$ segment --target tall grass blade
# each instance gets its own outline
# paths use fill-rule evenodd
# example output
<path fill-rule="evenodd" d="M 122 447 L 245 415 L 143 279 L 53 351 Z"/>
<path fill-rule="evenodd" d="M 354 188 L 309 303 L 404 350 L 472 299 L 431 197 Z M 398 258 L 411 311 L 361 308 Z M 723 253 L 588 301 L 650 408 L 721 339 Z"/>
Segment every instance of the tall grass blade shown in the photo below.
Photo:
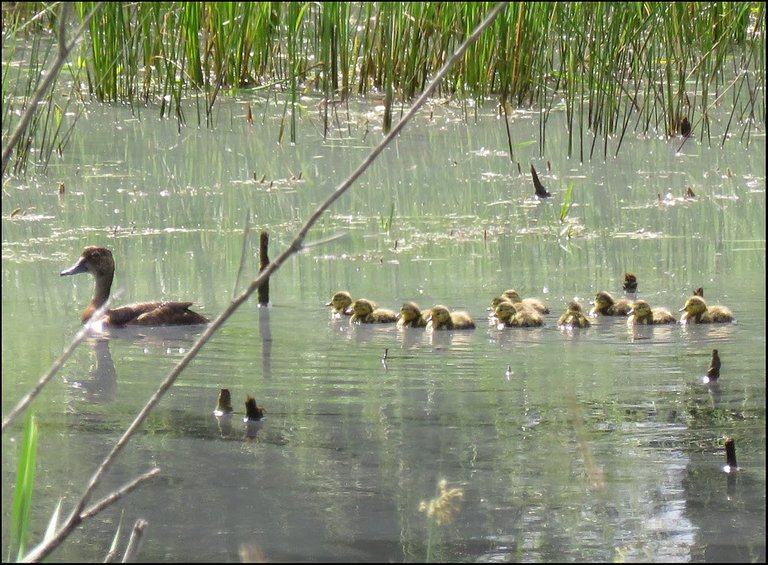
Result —
<path fill-rule="evenodd" d="M 572 194 L 574 183 L 572 179 L 568 185 L 564 198 L 563 202 L 560 209 L 559 216 L 560 223 L 564 223 L 568 217 L 573 203 L 572 200 Z"/>
<path fill-rule="evenodd" d="M 21 441 L 11 520 L 11 543 L 10 548 L 17 547 L 17 561 L 22 559 L 24 555 L 26 538 L 30 520 L 30 512 L 34 486 L 36 454 L 38 439 L 38 427 L 34 413 L 30 411 L 26 420 L 24 434 Z"/>

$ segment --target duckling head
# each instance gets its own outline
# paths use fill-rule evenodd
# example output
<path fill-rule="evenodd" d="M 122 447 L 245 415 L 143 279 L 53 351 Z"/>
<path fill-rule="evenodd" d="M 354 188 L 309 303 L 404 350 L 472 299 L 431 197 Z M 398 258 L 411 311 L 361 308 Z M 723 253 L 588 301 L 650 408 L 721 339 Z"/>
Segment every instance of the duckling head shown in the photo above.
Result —
<path fill-rule="evenodd" d="M 508 289 L 501 294 L 514 303 L 518 303 L 522 302 L 522 298 L 516 290 L 512 289 Z"/>
<path fill-rule="evenodd" d="M 690 316 L 695 316 L 702 313 L 706 312 L 707 306 L 704 300 L 699 296 L 692 296 L 686 301 L 684 306 L 678 311 L 682 312 L 686 312 Z"/>
<path fill-rule="evenodd" d="M 448 309 L 444 306 L 440 305 L 436 305 L 431 309 L 431 313 L 430 320 L 432 323 L 432 327 L 440 327 L 450 323 L 451 319 L 450 313 Z"/>
<path fill-rule="evenodd" d="M 517 313 L 517 309 L 513 303 L 507 300 L 503 300 L 496 306 L 495 311 L 498 320 L 504 322 L 508 321 L 509 319 Z"/>
<path fill-rule="evenodd" d="M 372 302 L 366 299 L 356 299 L 351 305 L 351 309 L 354 316 L 359 317 L 364 317 L 370 315 L 374 310 Z"/>
<path fill-rule="evenodd" d="M 335 311 L 342 312 L 351 306 L 353 301 L 351 296 L 349 292 L 343 291 L 339 291 L 334 294 L 330 302 L 327 303 L 326 306 L 331 306 Z"/>
<path fill-rule="evenodd" d="M 633 308 L 627 313 L 630 315 L 634 314 L 637 317 L 642 318 L 647 316 L 652 315 L 652 310 L 650 306 L 646 301 L 642 300 L 636 300 L 633 305 Z"/>
<path fill-rule="evenodd" d="M 609 293 L 604 291 L 600 291 L 595 295 L 594 304 L 598 310 L 600 310 L 612 306 L 615 302 L 613 298 Z"/>
<path fill-rule="evenodd" d="M 416 321 L 421 317 L 421 311 L 417 305 L 413 302 L 406 302 L 402 304 L 400 309 L 401 319 L 404 323 L 408 323 Z"/>

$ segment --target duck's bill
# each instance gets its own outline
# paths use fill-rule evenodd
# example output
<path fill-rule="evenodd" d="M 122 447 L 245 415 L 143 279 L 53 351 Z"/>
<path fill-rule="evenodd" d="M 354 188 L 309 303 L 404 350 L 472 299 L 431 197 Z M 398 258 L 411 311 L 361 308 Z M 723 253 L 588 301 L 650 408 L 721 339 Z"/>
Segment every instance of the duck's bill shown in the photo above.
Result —
<path fill-rule="evenodd" d="M 73 275 L 87 272 L 87 268 L 85 264 L 85 261 L 82 257 L 77 263 L 68 269 L 65 270 L 60 273 L 60 277 L 61 276 Z"/>

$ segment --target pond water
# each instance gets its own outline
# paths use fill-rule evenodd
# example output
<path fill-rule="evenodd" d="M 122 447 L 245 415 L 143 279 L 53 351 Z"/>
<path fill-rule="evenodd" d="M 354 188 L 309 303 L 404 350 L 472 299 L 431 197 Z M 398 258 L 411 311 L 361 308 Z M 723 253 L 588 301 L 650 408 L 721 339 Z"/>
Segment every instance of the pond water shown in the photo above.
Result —
<path fill-rule="evenodd" d="M 634 135 L 624 139 L 618 157 L 582 163 L 567 157 L 563 113 L 551 114 L 543 159 L 538 156 L 538 115 L 520 111 L 511 116 L 511 133 L 523 174 L 508 160 L 506 128 L 489 105 L 470 119 L 450 103 L 423 113 L 310 232 L 309 242 L 342 236 L 292 257 L 271 279 L 271 306 L 246 303 L 194 360 L 108 474 L 97 498 L 157 465 L 159 476 L 83 526 L 51 557 L 51 561 L 102 560 L 119 522 L 149 521 L 140 559 L 147 561 L 547 561 L 765 561 L 765 136 L 761 130 L 747 147 L 738 140 L 687 140 Z M 258 274 L 258 231 L 268 230 L 272 257 L 282 251 L 306 218 L 379 141 L 381 116 L 373 104 L 341 111 L 325 141 L 316 100 L 307 100 L 296 146 L 277 142 L 281 108 L 252 98 L 257 124 L 246 124 L 243 102 L 220 104 L 216 132 L 157 121 L 149 110 L 93 106 L 79 123 L 65 158 L 43 175 L 5 179 L 2 207 L 2 399 L 4 415 L 47 369 L 79 328 L 79 314 L 93 290 L 89 276 L 59 278 L 88 244 L 111 247 L 117 261 L 117 304 L 161 298 L 190 300 L 213 318 Z M 70 506 L 107 452 L 200 330 L 121 331 L 83 345 L 33 406 L 41 429 L 31 539 L 40 539 L 58 499 Z M 621 296 L 625 270 L 639 276 L 638 297 L 676 311 L 698 286 L 710 303 L 727 303 L 739 321 L 733 325 L 629 329 L 621 318 L 600 318 L 588 330 L 560 331 L 555 321 L 574 296 L 585 304 L 601 289 Z M 474 331 L 437 333 L 353 325 L 331 318 L 323 304 L 342 288 L 395 310 L 405 300 L 469 311 L 478 324 Z M 543 328 L 496 330 L 484 320 L 490 299 L 509 288 L 546 300 L 552 309 Z M 3 435 L 3 546 L 8 547 L 8 527 L 20 425 Z M 228 421 L 213 416 L 218 391 L 230 388 L 237 413 Z M 268 411 L 257 427 L 241 422 L 247 393 Z M 714 348 L 722 359 L 721 379 L 714 387 L 701 383 Z M 723 474 L 725 437 L 734 437 L 740 472 Z M 534 163 L 552 199 L 535 200 L 528 163 Z M 247 214 L 252 218 L 243 273 L 236 286 Z M 557 219 L 570 181 L 573 203 L 565 224 Z M 434 498 L 439 512 L 430 517 L 424 508 Z"/>

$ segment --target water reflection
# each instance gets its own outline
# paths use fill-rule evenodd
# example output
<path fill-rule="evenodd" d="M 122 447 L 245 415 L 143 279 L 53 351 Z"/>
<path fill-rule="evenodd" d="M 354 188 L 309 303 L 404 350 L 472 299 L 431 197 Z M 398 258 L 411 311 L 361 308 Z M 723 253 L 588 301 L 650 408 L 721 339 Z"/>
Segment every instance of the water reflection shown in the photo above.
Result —
<path fill-rule="evenodd" d="M 81 377 L 73 379 L 69 382 L 73 389 L 81 390 L 85 393 L 84 398 L 87 403 L 108 403 L 113 401 L 117 388 L 117 375 L 109 346 L 109 340 L 105 338 L 89 338 L 84 342 L 90 349 L 93 354 L 94 362 L 91 366 L 87 380 L 85 374 Z"/>

